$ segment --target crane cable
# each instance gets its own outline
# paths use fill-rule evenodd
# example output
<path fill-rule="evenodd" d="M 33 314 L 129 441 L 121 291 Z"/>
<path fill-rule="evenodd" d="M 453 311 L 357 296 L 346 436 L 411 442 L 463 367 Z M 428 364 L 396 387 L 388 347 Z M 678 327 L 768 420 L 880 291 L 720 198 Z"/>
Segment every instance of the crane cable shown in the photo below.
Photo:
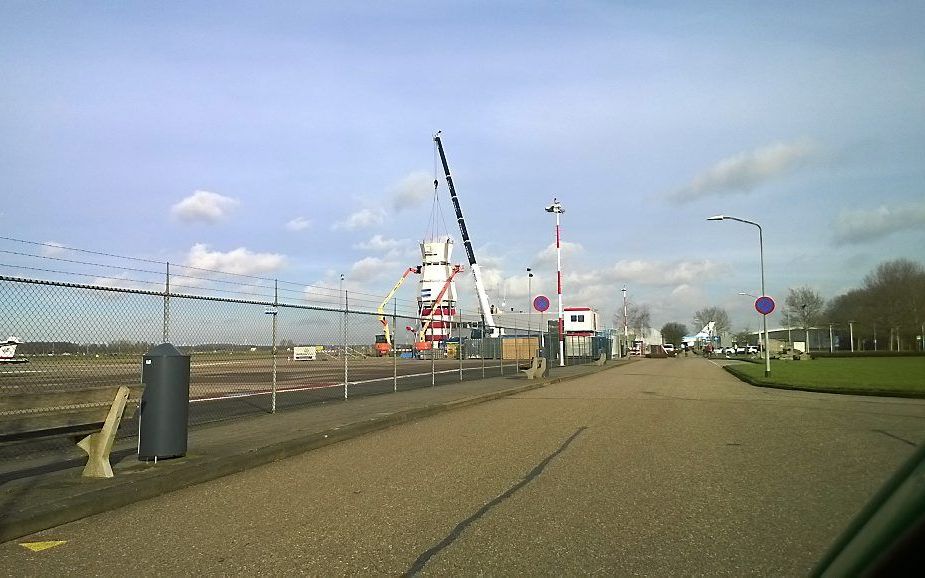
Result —
<path fill-rule="evenodd" d="M 434 192 L 432 205 L 426 231 L 425 230 L 424 240 L 437 240 L 439 232 L 437 228 L 440 223 L 444 225 L 442 230 L 449 238 L 449 230 L 439 200 L 438 158 L 436 144 L 434 144 L 434 165 L 433 170 L 434 178 L 433 182 L 434 186 Z M 439 223 L 436 219 L 439 214 Z"/>

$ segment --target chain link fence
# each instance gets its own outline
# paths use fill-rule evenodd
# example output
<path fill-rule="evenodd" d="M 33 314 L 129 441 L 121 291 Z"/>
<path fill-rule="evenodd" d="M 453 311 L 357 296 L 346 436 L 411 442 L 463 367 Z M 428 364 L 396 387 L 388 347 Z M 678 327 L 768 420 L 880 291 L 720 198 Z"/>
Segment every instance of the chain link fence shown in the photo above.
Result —
<path fill-rule="evenodd" d="M 557 365 L 558 345 L 554 337 L 520 328 L 502 328 L 502 337 L 475 337 L 481 321 L 475 316 L 458 315 L 452 325 L 450 339 L 441 347 L 423 350 L 416 348 L 418 317 L 394 313 L 381 316 L 372 312 L 166 293 L 0 276 L 1 325 L 21 339 L 15 354 L 28 362 L 0 366 L 1 393 L 59 391 L 140 383 L 142 356 L 165 337 L 191 358 L 191 423 L 196 424 L 256 412 L 270 412 L 297 405 L 432 386 L 488 377 L 512 376 L 529 364 L 536 351 L 544 350 Z M 569 338 L 566 344 L 567 364 L 591 362 L 603 349 L 595 343 L 601 338 Z M 383 322 L 388 323 L 394 345 L 382 351 L 378 346 L 385 328 Z"/>
<path fill-rule="evenodd" d="M 27 264 L 0 263 L 0 329 L 17 338 L 15 357 L 24 363 L 0 364 L 0 395 L 53 391 L 70 391 L 141 383 L 142 356 L 160 342 L 169 342 L 191 357 L 190 396 L 190 425 L 194 425 L 258 413 L 270 413 L 303 405 L 495 377 L 512 377 L 529 365 L 533 356 L 545 353 L 553 366 L 559 365 L 557 336 L 529 327 L 503 327 L 495 338 L 485 335 L 480 315 L 457 310 L 451 320 L 449 338 L 431 349 L 421 348 L 431 336 L 421 329 L 415 302 L 395 299 L 384 308 L 377 296 L 327 287 L 316 287 L 166 264 L 161 272 L 142 259 L 142 266 L 93 262 L 29 254 Z M 606 349 L 591 337 L 567 339 L 565 364 L 588 363 Z M 130 436 L 137 432 L 137 418 L 124 421 L 119 435 Z M 59 264 L 80 264 L 82 269 L 48 268 L 47 258 Z M 45 279 L 20 274 L 41 271 Z M 87 271 L 88 265 L 115 272 Z M 31 266 L 41 256 L 43 267 Z M 125 258 L 99 253 L 109 259 Z"/>

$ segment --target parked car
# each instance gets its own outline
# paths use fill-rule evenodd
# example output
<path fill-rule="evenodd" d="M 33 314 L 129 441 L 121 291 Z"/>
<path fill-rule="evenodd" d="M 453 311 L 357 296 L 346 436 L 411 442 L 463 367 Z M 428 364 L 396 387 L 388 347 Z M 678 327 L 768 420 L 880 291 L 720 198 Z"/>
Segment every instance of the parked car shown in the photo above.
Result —
<path fill-rule="evenodd" d="M 738 355 L 743 355 L 747 354 L 747 348 L 744 346 L 739 346 L 735 348 L 735 354 Z"/>
<path fill-rule="evenodd" d="M 747 348 L 747 354 L 758 354 L 760 351 L 759 347 L 756 345 L 749 345 Z"/>
<path fill-rule="evenodd" d="M 675 347 L 674 345 L 669 343 L 670 344 L 663 344 L 662 346 L 665 350 L 665 351 L 669 353 L 673 353 L 675 351 Z"/>

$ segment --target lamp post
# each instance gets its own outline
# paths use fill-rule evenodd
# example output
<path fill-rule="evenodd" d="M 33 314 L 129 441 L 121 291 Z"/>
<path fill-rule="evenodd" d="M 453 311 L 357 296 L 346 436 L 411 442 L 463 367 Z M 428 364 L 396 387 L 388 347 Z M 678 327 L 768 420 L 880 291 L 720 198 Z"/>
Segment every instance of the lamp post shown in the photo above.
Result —
<path fill-rule="evenodd" d="M 852 353 L 855 351 L 855 347 L 853 333 L 853 325 L 856 321 L 850 321 L 848 322 L 849 326 L 849 330 L 850 346 L 850 350 Z"/>
<path fill-rule="evenodd" d="M 532 343 L 532 310 L 533 306 L 532 299 L 532 282 L 533 274 L 531 268 L 527 266 L 526 271 L 528 275 L 528 340 Z M 533 355 L 536 356 L 536 346 L 533 349 Z"/>
<path fill-rule="evenodd" d="M 628 330 L 627 307 L 627 290 L 625 286 L 622 288 L 623 300 L 623 345 L 623 350 L 620 355 L 622 356 L 624 352 L 628 351 Z"/>
<path fill-rule="evenodd" d="M 788 351 L 792 351 L 793 347 L 793 343 L 791 333 L 791 323 L 792 323 L 790 315 L 789 307 L 784 311 L 786 317 L 788 340 Z"/>
<path fill-rule="evenodd" d="M 545 208 L 546 212 L 554 213 L 556 217 L 556 241 L 557 263 L 557 285 L 558 307 L 559 354 L 559 366 L 565 366 L 564 355 L 564 345 L 565 341 L 564 328 L 564 313 L 562 301 L 561 251 L 560 236 L 560 214 L 565 212 L 558 200 L 555 197 L 553 204 Z"/>
<path fill-rule="evenodd" d="M 833 323 L 829 324 L 830 347 L 830 353 L 834 352 L 833 328 Z"/>
<path fill-rule="evenodd" d="M 766 296 L 765 289 L 765 280 L 763 250 L 763 236 L 762 227 L 756 222 L 725 215 L 718 215 L 706 219 L 713 221 L 732 220 L 756 226 L 758 228 L 759 236 L 760 263 L 761 275 L 761 290 L 762 296 Z M 767 315 L 763 315 L 763 328 L 765 348 L 765 377 L 770 377 L 770 372 L 769 345 L 767 323 Z"/>
<path fill-rule="evenodd" d="M 738 294 L 742 296 L 748 296 L 756 299 L 761 296 L 751 294 L 753 293 L 743 292 L 739 292 Z M 760 337 L 760 331 L 756 331 L 759 335 L 758 341 L 761 342 L 762 340 L 761 335 Z M 760 312 L 756 312 L 760 320 L 761 316 Z"/>

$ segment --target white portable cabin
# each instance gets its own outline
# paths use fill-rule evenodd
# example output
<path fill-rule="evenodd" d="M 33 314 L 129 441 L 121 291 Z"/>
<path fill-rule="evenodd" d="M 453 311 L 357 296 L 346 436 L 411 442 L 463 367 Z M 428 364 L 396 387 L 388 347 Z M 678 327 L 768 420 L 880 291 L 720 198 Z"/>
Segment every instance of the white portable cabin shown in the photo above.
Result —
<path fill-rule="evenodd" d="M 566 335 L 593 335 L 599 330 L 598 321 L 598 313 L 589 307 L 567 307 L 563 309 L 564 315 L 564 330 Z"/>

